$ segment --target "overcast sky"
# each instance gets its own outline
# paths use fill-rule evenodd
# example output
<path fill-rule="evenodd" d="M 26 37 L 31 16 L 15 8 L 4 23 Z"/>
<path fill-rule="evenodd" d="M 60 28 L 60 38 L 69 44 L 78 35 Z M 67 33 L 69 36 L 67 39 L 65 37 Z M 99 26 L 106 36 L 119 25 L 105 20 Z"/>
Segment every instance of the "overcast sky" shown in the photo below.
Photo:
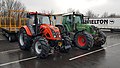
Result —
<path fill-rule="evenodd" d="M 73 8 L 77 10 L 78 8 L 80 11 L 80 12 L 85 14 L 87 12 L 85 11 L 91 10 L 96 13 L 101 15 L 102 14 L 105 12 L 112 13 L 120 14 L 120 6 L 119 8 L 120 4 L 120 0 L 20 0 L 23 4 L 24 2 L 25 7 L 26 5 L 27 10 L 31 11 L 35 11 L 48 10 L 52 10 L 56 13 L 61 13 L 59 12 L 63 13 L 67 12 L 68 7 L 69 8 Z"/>

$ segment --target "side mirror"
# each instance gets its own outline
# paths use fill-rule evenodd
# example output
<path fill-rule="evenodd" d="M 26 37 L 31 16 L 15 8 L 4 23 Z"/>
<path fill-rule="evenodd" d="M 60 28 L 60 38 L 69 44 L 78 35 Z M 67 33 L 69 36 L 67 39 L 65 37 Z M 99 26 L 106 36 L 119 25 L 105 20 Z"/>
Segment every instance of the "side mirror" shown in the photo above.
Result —
<path fill-rule="evenodd" d="M 56 20 L 56 16 L 53 16 L 55 20 Z"/>
<path fill-rule="evenodd" d="M 28 12 L 26 17 L 29 18 L 30 18 L 30 14 Z"/>
<path fill-rule="evenodd" d="M 88 16 L 88 20 L 89 22 L 89 18 Z"/>
<path fill-rule="evenodd" d="M 69 16 L 69 19 L 71 19 L 71 16 Z"/>

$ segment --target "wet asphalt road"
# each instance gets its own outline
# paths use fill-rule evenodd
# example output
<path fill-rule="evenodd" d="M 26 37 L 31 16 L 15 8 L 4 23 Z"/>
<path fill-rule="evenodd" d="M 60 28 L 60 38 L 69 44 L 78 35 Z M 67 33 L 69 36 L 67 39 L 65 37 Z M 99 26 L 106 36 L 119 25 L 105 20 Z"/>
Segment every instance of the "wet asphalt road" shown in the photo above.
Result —
<path fill-rule="evenodd" d="M 7 40 L 4 36 L 0 35 L 0 68 L 120 68 L 120 33 L 118 32 L 115 33 L 105 32 L 107 36 L 107 41 L 105 45 L 104 44 L 103 48 L 97 48 L 90 50 L 92 51 L 81 50 L 77 48 L 75 48 L 71 49 L 69 53 L 56 53 L 52 55 L 51 55 L 47 58 L 46 59 L 42 59 L 36 58 L 36 56 L 32 53 L 34 52 L 28 51 L 21 51 L 18 46 L 18 43 L 16 42 L 11 43 L 7 41 Z M 81 57 L 73 60 L 69 60 L 72 58 L 77 57 L 79 56 Z M 93 52 L 97 50 L 98 50 L 101 49 L 101 51 L 94 53 Z M 86 55 L 87 54 L 89 55 Z"/>

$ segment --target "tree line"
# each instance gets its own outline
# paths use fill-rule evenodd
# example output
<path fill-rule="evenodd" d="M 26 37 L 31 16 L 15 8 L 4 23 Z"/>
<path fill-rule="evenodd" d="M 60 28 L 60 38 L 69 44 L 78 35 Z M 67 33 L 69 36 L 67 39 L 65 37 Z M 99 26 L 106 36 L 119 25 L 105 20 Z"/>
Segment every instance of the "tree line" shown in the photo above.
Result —
<path fill-rule="evenodd" d="M 104 12 L 100 17 L 100 14 L 96 14 L 90 10 L 86 12 L 86 16 L 88 16 L 90 18 L 120 18 L 120 15 L 113 13 L 109 14 L 108 12 Z"/>
<path fill-rule="evenodd" d="M 90 18 L 120 18 L 120 15 L 113 13 L 109 14 L 108 12 L 104 12 L 103 14 L 100 14 L 102 15 L 94 13 L 92 10 L 88 10 L 84 15 L 89 17 Z M 70 8 L 66 11 L 69 12 L 75 12 L 79 14 L 80 12 L 81 14 L 80 10 L 76 9 L 78 10 L 72 9 L 74 8 Z"/>
<path fill-rule="evenodd" d="M 9 16 L 10 15 L 14 17 L 20 15 L 21 17 L 24 16 L 24 12 L 10 12 L 10 10 L 20 10 L 25 11 L 26 9 L 27 8 L 23 5 L 25 4 L 23 4 L 18 0 L 0 0 L 0 15 L 3 16 Z"/>
<path fill-rule="evenodd" d="M 8 10 L 21 10 L 26 11 L 26 8 L 24 4 L 23 4 L 18 0 L 0 0 L 0 15 L 5 16 L 6 16 L 10 15 L 10 11 Z M 88 10 L 85 14 L 85 16 L 88 16 L 90 18 L 98 18 L 96 17 L 108 18 L 115 17 L 116 18 L 120 17 L 120 15 L 118 15 L 114 13 L 108 14 L 108 12 L 104 12 L 102 15 L 94 13 L 92 10 Z M 23 12 L 18 12 L 20 13 L 16 12 L 12 12 L 11 15 L 15 17 L 16 16 L 20 15 L 22 17 L 26 14 Z M 78 8 L 78 10 L 72 9 L 74 8 L 71 8 L 67 9 L 67 12 L 75 12 L 79 14 L 80 12 Z M 45 13 L 49 13 L 53 14 L 55 12 L 53 10 L 49 11 L 43 10 L 40 12 Z"/>

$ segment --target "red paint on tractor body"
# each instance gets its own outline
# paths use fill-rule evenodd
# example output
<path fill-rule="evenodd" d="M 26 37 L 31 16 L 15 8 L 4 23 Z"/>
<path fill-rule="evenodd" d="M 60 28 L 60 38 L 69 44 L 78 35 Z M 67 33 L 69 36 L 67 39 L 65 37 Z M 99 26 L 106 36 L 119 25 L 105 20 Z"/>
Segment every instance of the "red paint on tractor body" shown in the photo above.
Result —
<path fill-rule="evenodd" d="M 41 34 L 47 38 L 45 39 L 54 40 L 61 40 L 61 37 L 60 32 L 58 28 L 52 25 L 46 24 L 41 24 L 40 29 L 40 34 L 43 33 Z M 49 36 L 48 37 L 48 35 L 49 35 Z"/>

